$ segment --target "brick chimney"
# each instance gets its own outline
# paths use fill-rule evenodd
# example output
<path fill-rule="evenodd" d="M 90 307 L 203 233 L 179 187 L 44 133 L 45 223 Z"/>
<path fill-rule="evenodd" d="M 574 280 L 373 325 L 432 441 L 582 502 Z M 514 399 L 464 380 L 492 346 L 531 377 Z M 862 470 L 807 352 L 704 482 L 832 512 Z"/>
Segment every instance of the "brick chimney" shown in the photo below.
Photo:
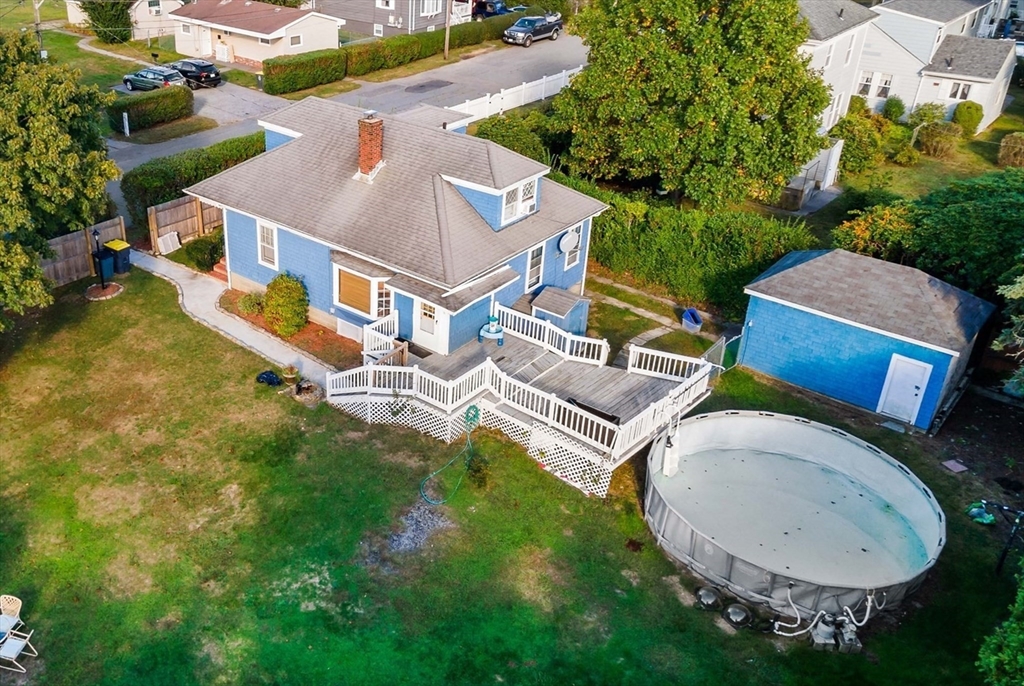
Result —
<path fill-rule="evenodd" d="M 371 110 L 364 112 L 364 118 L 359 120 L 358 125 L 359 149 L 358 154 L 359 172 L 361 176 L 372 178 L 383 161 L 383 121 L 376 117 L 376 112 Z"/>

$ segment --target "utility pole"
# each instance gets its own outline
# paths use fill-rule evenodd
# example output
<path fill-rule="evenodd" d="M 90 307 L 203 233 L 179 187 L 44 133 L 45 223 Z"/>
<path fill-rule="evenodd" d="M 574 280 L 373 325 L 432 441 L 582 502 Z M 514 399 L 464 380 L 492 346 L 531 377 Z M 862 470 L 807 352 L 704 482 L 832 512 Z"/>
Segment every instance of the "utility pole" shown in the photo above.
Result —
<path fill-rule="evenodd" d="M 446 9 L 445 26 L 445 36 L 444 45 L 443 58 L 446 62 L 449 56 L 449 47 L 451 23 L 451 18 L 453 10 L 452 0 L 445 0 Z"/>
<path fill-rule="evenodd" d="M 43 52 L 43 46 L 40 25 L 40 8 L 44 0 L 32 0 L 34 11 L 34 21 L 35 33 L 41 54 Z"/>

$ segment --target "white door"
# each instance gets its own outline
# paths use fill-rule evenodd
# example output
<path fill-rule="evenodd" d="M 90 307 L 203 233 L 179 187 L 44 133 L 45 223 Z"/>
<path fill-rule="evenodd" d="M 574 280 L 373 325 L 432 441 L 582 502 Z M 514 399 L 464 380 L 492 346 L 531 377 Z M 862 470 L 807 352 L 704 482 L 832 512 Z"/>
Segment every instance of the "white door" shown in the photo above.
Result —
<path fill-rule="evenodd" d="M 416 299 L 414 303 L 413 324 L 413 342 L 435 352 L 447 354 L 447 350 L 443 349 L 442 343 L 444 338 L 443 330 L 445 322 L 441 320 L 445 313 L 442 309 L 422 300 Z"/>
<path fill-rule="evenodd" d="M 895 354 L 893 354 L 876 412 L 913 424 L 916 420 L 918 412 L 932 371 L 932 365 Z"/>
<path fill-rule="evenodd" d="M 205 27 L 200 27 L 200 51 L 204 57 L 213 53 L 211 31 Z"/>

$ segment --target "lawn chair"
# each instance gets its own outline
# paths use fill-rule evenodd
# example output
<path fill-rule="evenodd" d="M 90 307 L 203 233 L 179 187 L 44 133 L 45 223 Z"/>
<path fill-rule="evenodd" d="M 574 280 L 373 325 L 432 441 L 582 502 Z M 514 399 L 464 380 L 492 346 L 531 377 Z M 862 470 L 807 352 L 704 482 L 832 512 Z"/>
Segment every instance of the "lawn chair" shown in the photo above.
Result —
<path fill-rule="evenodd" d="M 0 669 L 24 673 L 27 671 L 16 660 L 23 654 L 34 657 L 39 655 L 29 641 L 33 632 L 27 634 L 23 634 L 12 630 L 8 632 L 6 638 L 0 646 Z"/>
<path fill-rule="evenodd" d="M 12 630 L 24 625 L 20 618 L 20 611 L 22 606 L 22 602 L 19 598 L 8 595 L 0 595 L 0 637 Z"/>

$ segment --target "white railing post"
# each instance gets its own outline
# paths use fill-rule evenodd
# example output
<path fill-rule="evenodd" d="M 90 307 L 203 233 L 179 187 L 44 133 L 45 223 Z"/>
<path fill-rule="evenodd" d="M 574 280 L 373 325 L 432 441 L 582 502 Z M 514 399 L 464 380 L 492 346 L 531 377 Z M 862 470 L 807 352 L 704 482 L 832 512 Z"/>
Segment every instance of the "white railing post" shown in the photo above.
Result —
<path fill-rule="evenodd" d="M 418 365 L 414 365 L 412 369 L 412 395 L 418 398 L 420 394 L 420 370 Z"/>

